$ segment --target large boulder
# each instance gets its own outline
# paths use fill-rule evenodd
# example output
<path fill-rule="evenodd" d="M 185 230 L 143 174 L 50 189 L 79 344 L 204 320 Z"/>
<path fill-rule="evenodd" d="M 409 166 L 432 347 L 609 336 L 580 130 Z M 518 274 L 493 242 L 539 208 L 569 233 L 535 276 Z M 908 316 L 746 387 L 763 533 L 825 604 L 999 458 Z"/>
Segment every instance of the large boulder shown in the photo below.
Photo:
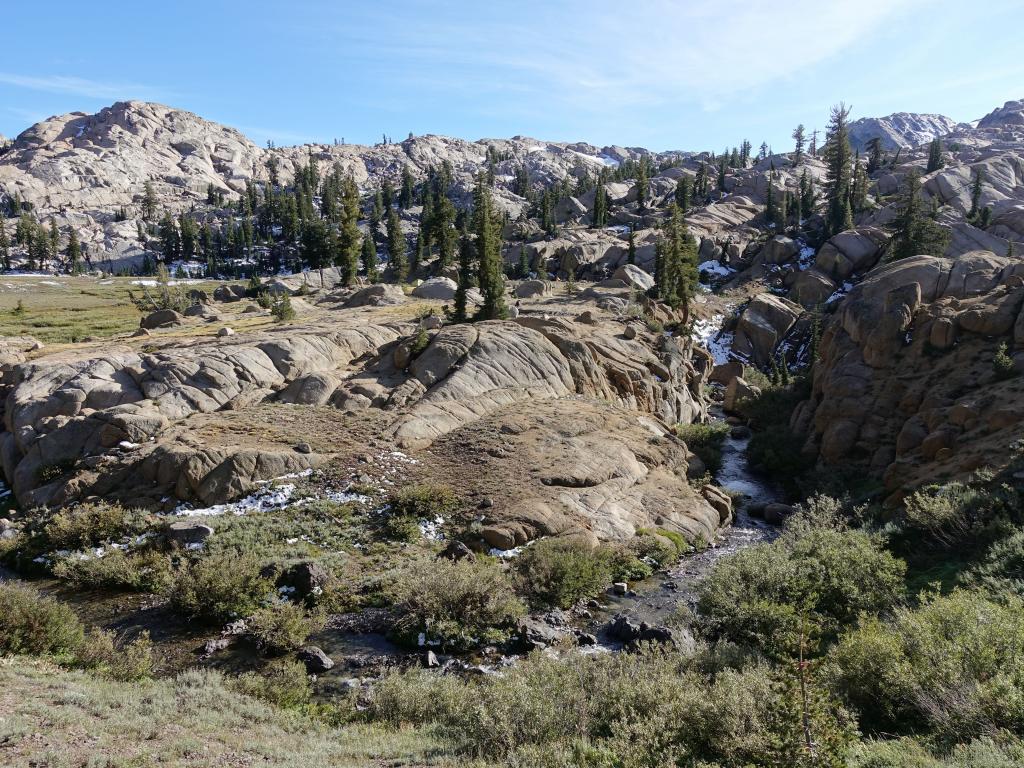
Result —
<path fill-rule="evenodd" d="M 457 285 L 455 281 L 449 278 L 443 277 L 434 277 L 425 281 L 413 289 L 412 295 L 416 297 L 425 299 L 449 301 L 453 299 L 457 289 Z"/>
<path fill-rule="evenodd" d="M 614 279 L 623 281 L 626 285 L 642 292 L 646 292 L 655 286 L 655 281 L 653 277 L 638 266 L 630 264 L 626 264 L 619 267 L 614 273 L 612 277 Z"/>
<path fill-rule="evenodd" d="M 741 403 L 745 400 L 755 398 L 761 395 L 761 390 L 757 387 L 749 383 L 740 376 L 735 376 L 727 385 L 724 398 L 723 405 L 726 411 L 733 412 L 739 412 Z"/>
<path fill-rule="evenodd" d="M 800 246 L 792 239 L 780 234 L 769 239 L 755 258 L 754 264 L 786 264 L 796 259 L 800 252 Z"/>
<path fill-rule="evenodd" d="M 776 346 L 783 340 L 796 323 L 802 312 L 802 307 L 785 299 L 766 293 L 756 295 L 740 314 L 733 341 L 733 351 L 739 356 L 759 366 L 766 365 L 774 358 Z"/>
<path fill-rule="evenodd" d="M 399 285 L 381 283 L 372 285 L 359 289 L 345 301 L 344 306 L 348 308 L 367 306 L 385 306 L 401 304 L 406 300 L 405 294 Z"/>
<path fill-rule="evenodd" d="M 169 327 L 181 324 L 184 316 L 172 309 L 162 309 L 153 312 L 142 318 L 140 322 L 140 327 L 149 330 L 160 328 Z"/>
<path fill-rule="evenodd" d="M 882 230 L 869 227 L 839 232 L 821 247 L 815 259 L 815 266 L 819 272 L 834 281 L 840 283 L 846 280 L 853 274 L 863 272 L 876 265 L 889 238 Z"/>

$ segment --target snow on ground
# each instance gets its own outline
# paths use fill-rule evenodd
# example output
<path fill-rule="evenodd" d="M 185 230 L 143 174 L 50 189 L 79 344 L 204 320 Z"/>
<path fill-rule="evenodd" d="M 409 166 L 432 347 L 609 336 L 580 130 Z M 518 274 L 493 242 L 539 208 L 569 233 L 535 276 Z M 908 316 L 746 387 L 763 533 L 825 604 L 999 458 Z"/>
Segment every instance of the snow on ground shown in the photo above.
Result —
<path fill-rule="evenodd" d="M 614 168 L 619 166 L 621 164 L 619 160 L 602 153 L 597 157 L 605 166 Z"/>
<path fill-rule="evenodd" d="M 692 332 L 693 338 L 709 351 L 716 365 L 728 362 L 730 357 L 733 334 L 721 332 L 721 327 L 724 316 L 719 313 L 710 318 L 699 320 L 694 323 Z"/>
<path fill-rule="evenodd" d="M 797 241 L 802 245 L 798 257 L 799 268 L 802 270 L 809 268 L 814 263 L 816 252 L 814 248 L 807 245 L 802 241 Z"/>
<path fill-rule="evenodd" d="M 181 516 L 216 516 L 231 514 L 239 516 L 254 513 L 278 510 L 288 505 L 296 489 L 294 484 L 289 483 L 273 486 L 268 483 L 253 493 L 237 501 L 203 508 L 192 509 L 186 503 L 175 509 L 174 514 Z"/>
<path fill-rule="evenodd" d="M 833 294 L 826 299 L 825 304 L 828 305 L 832 304 L 840 300 L 853 288 L 853 284 L 850 282 L 844 282 L 842 286 L 836 290 Z"/>

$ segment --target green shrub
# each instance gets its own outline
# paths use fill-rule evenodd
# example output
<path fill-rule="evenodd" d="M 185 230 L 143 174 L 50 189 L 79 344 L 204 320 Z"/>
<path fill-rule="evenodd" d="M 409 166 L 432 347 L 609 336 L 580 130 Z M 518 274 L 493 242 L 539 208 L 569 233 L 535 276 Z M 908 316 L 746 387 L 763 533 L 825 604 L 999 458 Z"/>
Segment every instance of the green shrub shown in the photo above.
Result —
<path fill-rule="evenodd" d="M 310 635 L 322 629 L 324 622 L 323 617 L 318 614 L 308 614 L 302 606 L 283 600 L 279 600 L 257 610 L 247 621 L 247 631 L 260 647 L 271 653 L 281 653 L 297 649 L 302 646 Z"/>
<path fill-rule="evenodd" d="M 175 575 L 171 596 L 171 605 L 177 611 L 189 617 L 212 622 L 222 622 L 246 616 L 254 612 L 259 605 L 272 589 L 271 583 L 260 575 L 260 563 L 250 556 L 227 552 L 215 553 L 189 561 L 180 568 Z"/>
<path fill-rule="evenodd" d="M 843 627 L 852 623 L 861 611 L 877 612 L 894 605 L 902 593 L 905 564 L 882 549 L 879 541 L 863 532 L 833 528 L 812 528 L 798 524 L 772 543 L 752 546 L 722 560 L 698 587 L 699 629 L 709 639 L 726 639 L 782 657 L 794 652 L 802 632 L 813 632 L 828 639 Z"/>
<path fill-rule="evenodd" d="M 613 552 L 607 547 L 594 548 L 574 541 L 561 539 L 543 539 L 524 549 L 517 559 L 518 578 L 523 592 L 534 605 L 567 608 L 583 599 L 595 596 L 607 588 L 612 580 L 614 571 Z"/>
<path fill-rule="evenodd" d="M 966 578 L 969 582 L 987 587 L 995 592 L 1010 590 L 1024 598 L 1024 530 L 1018 530 L 1008 537 L 993 544 L 982 560 Z"/>
<path fill-rule="evenodd" d="M 890 621 L 867 616 L 857 629 L 844 637 L 830 655 L 835 687 L 860 714 L 862 725 L 871 730 L 904 731 L 925 727 L 946 743 L 962 742 L 1004 729 L 1020 733 L 1024 723 L 1024 600 L 1013 596 L 997 602 L 981 593 L 958 589 L 947 596 L 925 595 L 920 607 L 898 609 Z"/>
<path fill-rule="evenodd" d="M 140 533 L 145 530 L 145 514 L 132 510 L 127 510 L 117 504 L 91 503 L 62 509 L 49 517 L 41 529 L 46 544 L 50 550 L 78 550 Z"/>
<path fill-rule="evenodd" d="M 276 295 L 272 302 L 271 313 L 277 322 L 283 323 L 292 321 L 295 317 L 295 311 L 292 305 L 290 294 L 284 292 Z"/>
<path fill-rule="evenodd" d="M 259 672 L 248 672 L 241 675 L 232 682 L 234 688 L 243 694 L 264 700 L 282 708 L 298 708 L 309 704 L 312 694 L 312 686 L 304 665 L 299 661 L 292 659 L 278 659 L 269 663 Z"/>
<path fill-rule="evenodd" d="M 59 559 L 53 567 L 54 576 L 82 588 L 124 590 L 154 593 L 165 593 L 174 582 L 169 557 L 153 549 L 127 553 L 122 550 L 112 549 L 102 557 L 79 558 L 74 556 Z"/>
<path fill-rule="evenodd" d="M 504 631 L 524 613 L 524 607 L 515 594 L 510 580 L 499 563 L 488 557 L 455 561 L 444 559 L 414 561 L 395 574 L 390 590 L 398 616 L 397 628 L 408 640 L 423 632 L 428 639 L 440 641 L 444 647 L 461 648 L 470 647 L 482 640 L 497 640 L 504 636 Z"/>
<path fill-rule="evenodd" d="M 1013 359 L 1008 352 L 1008 344 L 1003 340 L 999 345 L 993 358 L 993 371 L 998 379 L 1006 379 L 1012 377 L 1015 373 L 1015 367 Z"/>
<path fill-rule="evenodd" d="M 676 765 L 796 765 L 783 757 L 799 750 L 803 731 L 779 713 L 786 708 L 788 694 L 767 668 L 755 665 L 741 671 L 726 669 L 712 677 L 694 670 L 687 656 L 648 647 L 635 654 L 566 654 L 558 659 L 535 653 L 498 676 L 461 680 L 417 670 L 390 673 L 372 688 L 369 715 L 397 726 L 437 724 L 465 753 L 512 766 L 588 766 L 594 768 L 639 768 Z M 815 740 L 823 744 L 832 732 L 849 733 L 832 701 L 814 712 L 808 722 Z"/>
<path fill-rule="evenodd" d="M 0 653 L 6 654 L 55 655 L 72 655 L 81 646 L 84 631 L 80 621 L 70 608 L 52 598 L 43 596 L 30 587 L 8 582 L 0 582 Z"/>
<path fill-rule="evenodd" d="M 709 472 L 713 474 L 720 470 L 722 461 L 722 445 L 729 432 L 729 426 L 723 422 L 718 421 L 702 424 L 676 425 L 676 435 L 685 442 L 688 448 L 700 458 Z"/>
<path fill-rule="evenodd" d="M 382 528 L 385 535 L 390 539 L 401 541 L 416 541 L 420 536 L 419 520 L 424 519 L 431 520 L 448 517 L 458 509 L 459 503 L 458 497 L 452 489 L 442 485 L 424 484 L 404 487 L 388 497 L 386 513 L 382 520 Z"/>
<path fill-rule="evenodd" d="M 75 655 L 75 665 L 94 671 L 116 680 L 127 681 L 134 681 L 151 677 L 155 667 L 155 659 L 149 633 L 144 631 L 136 638 L 129 642 L 118 640 L 113 632 L 93 627 L 85 636 Z"/>
<path fill-rule="evenodd" d="M 258 306 L 267 310 L 271 309 L 274 303 L 273 298 L 269 292 L 264 290 L 259 290 L 255 295 L 255 300 Z"/>

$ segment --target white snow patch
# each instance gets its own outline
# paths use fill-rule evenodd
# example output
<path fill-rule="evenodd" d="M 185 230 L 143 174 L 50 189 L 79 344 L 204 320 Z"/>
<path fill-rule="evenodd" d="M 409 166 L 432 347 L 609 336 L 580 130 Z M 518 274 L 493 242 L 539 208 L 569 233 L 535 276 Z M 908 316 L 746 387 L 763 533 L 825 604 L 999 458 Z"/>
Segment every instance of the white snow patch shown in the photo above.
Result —
<path fill-rule="evenodd" d="M 725 333 L 721 331 L 721 326 L 724 316 L 718 313 L 710 318 L 696 321 L 693 326 L 692 337 L 709 351 L 716 365 L 728 362 L 730 358 L 733 333 Z"/>
<path fill-rule="evenodd" d="M 192 509 L 185 505 L 179 506 L 173 513 L 179 516 L 218 516 L 228 514 L 239 516 L 251 513 L 265 512 L 283 508 L 289 503 L 296 489 L 295 484 L 285 484 L 274 486 L 268 484 L 248 496 L 235 502 L 215 505 L 205 508 Z"/>

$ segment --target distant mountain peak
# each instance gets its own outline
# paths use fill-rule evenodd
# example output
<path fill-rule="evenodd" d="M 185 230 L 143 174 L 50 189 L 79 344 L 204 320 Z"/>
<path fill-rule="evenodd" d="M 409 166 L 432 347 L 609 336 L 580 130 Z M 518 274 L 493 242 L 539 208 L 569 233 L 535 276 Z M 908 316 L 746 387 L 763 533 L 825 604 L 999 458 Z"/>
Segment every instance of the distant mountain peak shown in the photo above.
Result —
<path fill-rule="evenodd" d="M 869 141 L 877 137 L 881 139 L 883 149 L 890 151 L 902 148 L 912 148 L 948 134 L 957 129 L 970 127 L 941 114 L 934 114 L 899 112 L 884 117 L 859 119 L 850 123 L 850 140 L 854 150 L 863 150 Z"/>

